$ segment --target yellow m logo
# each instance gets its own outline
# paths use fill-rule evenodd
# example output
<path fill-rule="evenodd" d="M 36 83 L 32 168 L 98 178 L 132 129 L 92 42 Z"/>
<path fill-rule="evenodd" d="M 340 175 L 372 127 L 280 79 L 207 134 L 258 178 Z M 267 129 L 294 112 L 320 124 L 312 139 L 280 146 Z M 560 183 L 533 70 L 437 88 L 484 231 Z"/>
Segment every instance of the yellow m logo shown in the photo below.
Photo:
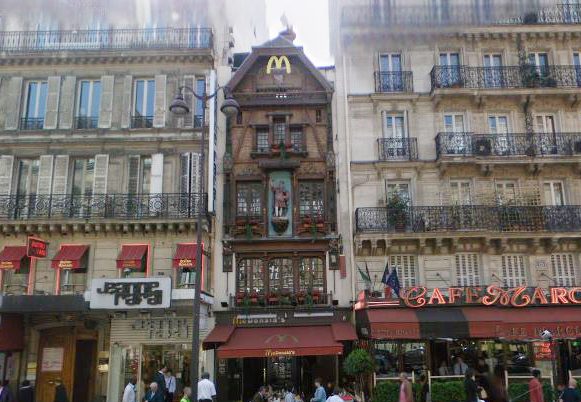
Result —
<path fill-rule="evenodd" d="M 270 74 L 273 67 L 273 62 L 276 69 L 282 69 L 283 63 L 284 63 L 287 74 L 291 74 L 291 65 L 289 59 L 285 56 L 271 56 L 269 60 L 268 60 L 266 72 L 268 74 Z"/>

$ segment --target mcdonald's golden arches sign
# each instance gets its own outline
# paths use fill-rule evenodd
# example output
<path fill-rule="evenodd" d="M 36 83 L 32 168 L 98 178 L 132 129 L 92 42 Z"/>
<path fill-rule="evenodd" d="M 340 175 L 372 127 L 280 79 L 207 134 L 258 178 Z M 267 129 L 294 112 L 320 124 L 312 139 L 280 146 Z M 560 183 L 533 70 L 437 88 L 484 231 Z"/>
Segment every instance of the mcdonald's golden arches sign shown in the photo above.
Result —
<path fill-rule="evenodd" d="M 287 74 L 291 74 L 291 64 L 287 56 L 281 55 L 283 56 L 271 56 L 268 61 L 266 71 L 267 74 L 271 74 L 272 68 L 273 70 L 273 65 L 278 70 L 282 70 L 283 68 L 283 62 L 284 64 L 284 70 L 285 68 Z"/>

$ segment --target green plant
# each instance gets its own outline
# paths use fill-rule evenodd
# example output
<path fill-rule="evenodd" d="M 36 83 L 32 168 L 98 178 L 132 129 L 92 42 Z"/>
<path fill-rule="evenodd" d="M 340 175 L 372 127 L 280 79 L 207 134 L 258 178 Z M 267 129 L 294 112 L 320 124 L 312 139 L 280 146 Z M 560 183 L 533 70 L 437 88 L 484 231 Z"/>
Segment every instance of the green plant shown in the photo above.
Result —
<path fill-rule="evenodd" d="M 389 381 L 378 381 L 373 393 L 373 402 L 399 402 L 399 395 L 400 381 Z M 420 399 L 421 388 L 421 384 L 417 383 L 412 384 L 412 388 L 414 396 L 414 400 L 419 401 Z"/>
<path fill-rule="evenodd" d="M 530 399 L 529 394 L 529 388 L 528 383 L 511 383 L 508 387 L 508 393 L 509 397 L 512 402 L 526 402 Z M 543 395 L 545 401 L 554 401 L 554 394 L 550 384 L 551 383 L 545 382 L 543 384 Z"/>
<path fill-rule="evenodd" d="M 346 358 L 343 364 L 343 367 L 346 374 L 356 378 L 356 382 L 358 389 L 356 391 L 360 392 L 364 390 L 366 378 L 374 372 L 375 368 L 375 362 L 369 352 L 363 349 L 354 349 Z"/>
<path fill-rule="evenodd" d="M 407 213 L 408 204 L 404 198 L 395 192 L 387 201 L 388 221 L 391 226 L 395 226 L 396 229 L 401 229 L 405 228 Z"/>
<path fill-rule="evenodd" d="M 432 383 L 431 394 L 431 398 L 432 402 L 443 402 L 464 401 L 465 399 L 464 385 L 462 381 L 437 381 Z"/>

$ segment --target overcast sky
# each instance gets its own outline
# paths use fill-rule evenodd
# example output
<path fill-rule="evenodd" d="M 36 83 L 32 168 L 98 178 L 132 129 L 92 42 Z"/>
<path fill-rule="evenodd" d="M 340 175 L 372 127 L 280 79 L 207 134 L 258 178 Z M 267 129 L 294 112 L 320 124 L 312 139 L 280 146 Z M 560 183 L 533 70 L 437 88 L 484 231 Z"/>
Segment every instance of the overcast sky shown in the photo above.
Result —
<path fill-rule="evenodd" d="M 285 28 L 281 21 L 281 16 L 285 14 L 289 22 L 293 27 L 297 35 L 295 42 L 296 45 L 303 46 L 306 54 L 316 66 L 326 66 L 334 64 L 331 55 L 330 57 L 329 42 L 328 0 L 266 0 L 266 15 L 270 38 L 274 37 Z"/>

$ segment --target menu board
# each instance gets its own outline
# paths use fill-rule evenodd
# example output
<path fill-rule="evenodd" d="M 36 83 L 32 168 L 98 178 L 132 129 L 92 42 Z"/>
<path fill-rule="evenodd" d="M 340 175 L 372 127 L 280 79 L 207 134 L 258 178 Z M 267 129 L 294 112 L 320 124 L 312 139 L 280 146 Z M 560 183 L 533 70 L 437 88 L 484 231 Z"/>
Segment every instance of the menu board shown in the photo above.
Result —
<path fill-rule="evenodd" d="M 47 348 L 43 348 L 42 355 L 41 372 L 55 372 L 62 371 L 63 366 L 64 354 L 64 348 L 58 347 L 51 347 Z"/>

